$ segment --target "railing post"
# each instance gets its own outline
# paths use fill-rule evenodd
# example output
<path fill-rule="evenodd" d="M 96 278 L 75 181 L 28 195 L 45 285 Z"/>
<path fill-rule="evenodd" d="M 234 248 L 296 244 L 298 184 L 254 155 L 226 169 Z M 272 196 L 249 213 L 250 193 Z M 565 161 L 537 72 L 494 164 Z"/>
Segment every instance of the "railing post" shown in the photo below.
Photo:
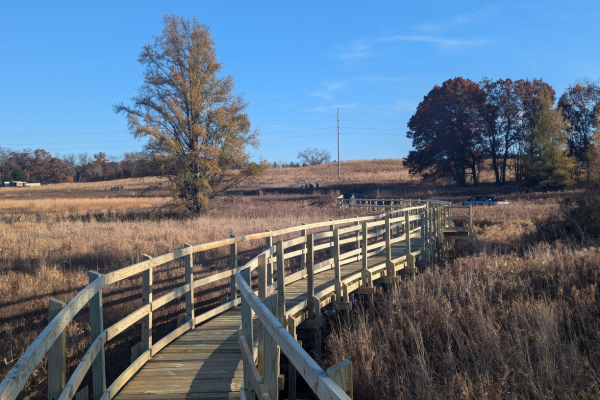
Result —
<path fill-rule="evenodd" d="M 425 223 L 426 219 L 425 218 L 425 211 L 423 211 L 420 215 L 421 240 L 420 245 L 420 259 L 422 260 L 426 258 L 425 244 L 426 240 L 426 228 Z"/>
<path fill-rule="evenodd" d="M 330 245 L 330 250 L 329 252 L 330 258 L 334 258 L 333 241 L 334 240 L 331 240 Z M 330 231 L 332 231 L 333 232 L 335 228 L 335 224 L 333 222 L 330 227 Z M 334 220 L 330 218 L 330 221 L 334 221 Z"/>
<path fill-rule="evenodd" d="M 306 267 L 306 253 L 304 252 L 306 248 L 306 243 L 301 243 L 300 248 L 303 252 L 301 255 L 301 263 L 300 270 L 304 270 Z M 305 229 L 304 228 L 301 232 L 301 236 L 307 237 L 307 230 Z M 306 223 L 302 223 L 302 225 L 306 225 Z"/>
<path fill-rule="evenodd" d="M 242 295 L 242 331 L 249 349 L 253 349 L 252 311 L 250 305 Z M 244 359 L 244 387 L 246 399 L 255 399 L 255 392 L 250 375 L 252 366 L 246 364 L 248 363 Z M 251 287 L 250 270 L 251 269 L 247 268 L 240 271 L 240 275 L 243 277 L 247 284 Z"/>
<path fill-rule="evenodd" d="M 153 299 L 153 269 L 152 267 L 142 272 L 142 307 L 152 303 Z M 152 313 L 150 310 L 149 314 L 142 318 L 142 339 L 140 345 L 140 354 L 152 347 Z M 142 260 L 145 261 L 151 259 L 151 257 L 143 253 Z"/>
<path fill-rule="evenodd" d="M 472 236 L 473 234 L 473 221 L 472 204 L 469 204 L 469 236 Z"/>
<path fill-rule="evenodd" d="M 194 317 L 194 308 L 195 304 L 194 295 L 194 289 L 193 284 L 194 280 L 193 273 L 193 252 L 188 255 L 184 256 L 185 268 L 185 283 L 190 285 L 190 290 L 186 294 L 186 321 L 193 321 Z M 188 248 L 193 246 L 185 243 L 183 248 Z M 191 329 L 194 329 L 193 323 Z"/>
<path fill-rule="evenodd" d="M 326 371 L 327 375 L 353 400 L 353 393 L 352 370 L 352 365 L 351 360 L 347 359 L 343 361 L 330 367 Z"/>
<path fill-rule="evenodd" d="M 265 329 L 264 338 L 263 373 L 263 382 L 271 400 L 277 400 L 279 391 L 278 386 L 278 382 L 280 358 L 279 351 L 277 344 L 273 337 Z M 278 298 L 276 293 L 263 299 L 263 303 L 273 315 L 277 316 L 279 314 L 278 310 Z"/>
<path fill-rule="evenodd" d="M 264 253 L 258 256 L 258 297 L 262 300 L 266 297 L 267 291 L 267 259 L 268 255 Z M 264 328 L 263 324 L 259 318 L 258 321 L 258 363 L 257 368 L 261 376 L 263 376 L 264 364 L 263 366 L 264 354 Z"/>
<path fill-rule="evenodd" d="M 237 289 L 235 281 L 235 272 L 234 272 L 237 268 L 238 264 L 237 255 L 237 243 L 232 243 L 230 246 L 230 267 L 232 272 L 230 286 L 230 300 L 235 300 L 237 297 Z M 237 237 L 233 234 L 230 234 L 230 238 L 234 238 Z"/>
<path fill-rule="evenodd" d="M 271 285 L 273 282 L 273 267 L 272 263 L 268 263 L 267 266 L 267 285 Z M 273 246 L 273 237 L 269 235 L 266 239 L 266 249 L 268 249 Z M 266 232 L 271 232 L 271 230 L 266 228 Z"/>
<path fill-rule="evenodd" d="M 59 397 L 66 384 L 66 333 L 64 329 L 48 351 L 48 400 L 57 400 Z M 51 322 L 59 313 L 65 307 L 66 303 L 51 297 L 49 300 L 49 305 L 48 309 L 49 315 L 48 321 Z"/>
<path fill-rule="evenodd" d="M 296 400 L 296 369 L 289 358 L 288 359 L 288 400 Z M 293 318 L 288 318 L 287 325 L 288 331 L 293 338 L 297 341 L 296 326 L 296 320 Z"/>
<path fill-rule="evenodd" d="M 335 228 L 333 235 L 333 254 L 334 262 L 335 282 L 335 286 L 336 302 L 341 302 L 342 300 L 341 276 L 340 257 L 339 232 L 339 228 Z"/>
<path fill-rule="evenodd" d="M 313 300 L 314 294 L 314 278 L 315 280 L 314 271 L 314 238 L 313 234 L 307 235 L 307 243 L 306 241 L 307 249 L 306 259 L 307 279 L 307 303 L 308 319 L 313 321 L 314 317 L 314 304 Z"/>
<path fill-rule="evenodd" d="M 316 355 L 321 355 L 321 344 L 322 340 L 321 331 L 320 327 L 315 330 L 313 349 Z M 322 321 L 321 308 L 321 303 L 319 298 L 313 297 L 313 315 L 315 320 Z"/>
<path fill-rule="evenodd" d="M 285 326 L 286 323 L 285 318 L 286 307 L 285 306 L 285 267 L 284 256 L 283 241 L 279 241 L 276 246 L 277 264 L 277 284 L 278 306 L 278 312 L 277 316 L 280 323 Z"/>
<path fill-rule="evenodd" d="M 92 363 L 93 391 L 94 399 L 100 399 L 106 389 L 105 360 L 105 354 L 104 345 L 102 347 Z M 91 343 L 104 331 L 103 322 L 102 289 L 98 293 L 93 296 L 89 303 L 90 307 Z M 94 271 L 89 271 L 88 273 L 89 283 L 91 283 L 102 275 Z"/>
<path fill-rule="evenodd" d="M 386 256 L 386 262 L 387 276 L 392 277 L 396 275 L 394 266 L 392 262 L 391 231 L 390 216 L 388 213 L 385 218 L 385 234 Z"/>
<path fill-rule="evenodd" d="M 413 279 L 415 278 L 415 273 L 414 269 L 415 267 L 414 262 L 414 258 L 412 254 L 411 248 L 410 231 L 411 231 L 410 226 L 410 213 L 405 213 L 405 224 L 407 228 L 406 231 L 406 254 L 407 268 L 410 272 Z"/>
<path fill-rule="evenodd" d="M 359 249 L 361 246 L 360 235 L 360 231 L 358 230 L 356 230 L 356 249 Z M 360 221 L 357 220 L 356 223 L 357 226 L 360 226 Z M 355 215 L 355 218 L 357 218 L 359 217 Z"/>
<path fill-rule="evenodd" d="M 373 284 L 368 280 L 368 255 L 367 257 L 368 251 L 368 222 L 364 221 L 362 225 L 362 271 L 361 269 L 362 275 L 362 282 L 365 287 L 369 287 Z"/>

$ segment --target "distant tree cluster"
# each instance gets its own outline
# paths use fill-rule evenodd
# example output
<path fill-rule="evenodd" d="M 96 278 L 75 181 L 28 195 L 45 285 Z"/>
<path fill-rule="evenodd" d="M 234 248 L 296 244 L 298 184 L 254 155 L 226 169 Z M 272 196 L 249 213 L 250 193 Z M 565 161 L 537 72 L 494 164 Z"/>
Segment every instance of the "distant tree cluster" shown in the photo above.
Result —
<path fill-rule="evenodd" d="M 586 176 L 589 180 L 595 169 L 600 169 L 596 162 L 598 123 L 600 119 L 600 84 L 585 79 L 566 89 L 555 106 L 556 93 L 550 85 L 540 79 L 522 80 L 501 79 L 494 81 L 485 77 L 478 83 L 459 77 L 445 81 L 441 86 L 436 85 L 424 98 L 409 122 L 407 135 L 413 142 L 414 150 L 409 152 L 405 164 L 413 174 L 420 174 L 425 178 L 450 177 L 457 185 L 466 185 L 469 180 L 476 186 L 479 181 L 479 173 L 485 160 L 490 160 L 497 184 L 507 183 L 508 169 L 512 168 L 516 180 L 550 188 L 562 187 Z"/>
<path fill-rule="evenodd" d="M 14 180 L 47 184 L 54 183 L 81 182 L 101 181 L 134 177 L 152 176 L 158 174 L 158 169 L 149 154 L 144 152 L 137 152 L 125 153 L 120 161 L 110 160 L 105 153 L 100 152 L 91 157 L 87 153 L 73 154 L 68 154 L 62 157 L 53 157 L 50 153 L 43 149 L 15 151 L 0 147 L 0 174 L 2 181 L 10 181 Z"/>

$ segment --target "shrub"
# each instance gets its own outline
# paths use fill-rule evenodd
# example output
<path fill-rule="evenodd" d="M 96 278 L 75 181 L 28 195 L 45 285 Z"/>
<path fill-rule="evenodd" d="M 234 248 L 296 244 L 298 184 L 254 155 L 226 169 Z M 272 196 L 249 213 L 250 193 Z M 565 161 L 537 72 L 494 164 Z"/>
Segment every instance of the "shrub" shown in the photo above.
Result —
<path fill-rule="evenodd" d="M 600 192 L 597 190 L 588 190 L 577 200 L 574 207 L 570 211 L 568 215 L 568 221 L 572 228 L 581 233 L 584 233 L 596 238 L 600 237 Z"/>

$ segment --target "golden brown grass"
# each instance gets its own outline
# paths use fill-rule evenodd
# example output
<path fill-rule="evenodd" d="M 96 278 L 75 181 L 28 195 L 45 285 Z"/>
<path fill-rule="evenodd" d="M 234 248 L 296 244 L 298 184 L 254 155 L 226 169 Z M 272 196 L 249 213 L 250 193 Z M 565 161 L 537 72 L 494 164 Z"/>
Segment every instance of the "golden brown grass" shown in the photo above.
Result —
<path fill-rule="evenodd" d="M 31 200 L 0 200 L 12 208 L 1 208 L 8 216 L 0 232 L 0 357 L 0 380 L 6 374 L 46 325 L 48 298 L 54 297 L 67 302 L 87 284 L 87 270 L 94 270 L 104 273 L 139 262 L 142 254 L 161 255 L 183 247 L 184 243 L 204 243 L 227 238 L 231 233 L 239 235 L 315 222 L 350 215 L 351 211 L 335 209 L 335 193 L 318 195 L 300 194 L 230 197 L 223 200 L 213 215 L 188 219 L 152 217 L 142 208 L 146 201 L 162 204 L 164 198 L 146 199 L 142 198 Z M 137 276 L 104 289 L 105 326 L 109 326 L 141 306 L 141 278 Z M 107 379 L 110 383 L 129 363 L 129 348 L 140 340 L 140 327 L 136 324 L 107 345 Z M 68 374 L 72 373 L 89 344 L 89 318 L 85 308 L 68 327 Z M 182 263 L 173 262 L 155 269 L 154 292 L 156 298 L 184 284 Z M 229 248 L 222 248 L 195 255 L 195 279 L 229 267 Z M 155 342 L 173 329 L 177 318 L 186 310 L 180 299 L 159 310 L 155 317 Z M 197 291 L 197 312 L 211 308 L 229 289 L 229 280 L 223 280 Z M 43 362 L 27 385 L 25 398 L 43 398 L 46 389 L 45 366 Z M 239 263 L 244 263 L 265 247 L 264 239 L 239 245 Z M 114 212 L 93 207 L 103 205 L 113 208 L 117 204 L 131 205 Z M 24 213 L 31 203 L 38 204 L 36 213 Z M 139 215 L 137 218 L 123 218 L 127 214 Z"/>
<path fill-rule="evenodd" d="M 39 199 L 28 200 L 6 199 L 0 199 L 0 209 L 2 213 L 40 213 L 64 211 L 112 210 L 116 209 L 160 207 L 170 199 L 161 197 L 117 197 L 115 198 L 105 197 L 103 198 L 61 198 Z"/>
<path fill-rule="evenodd" d="M 565 213 L 560 203 L 572 193 L 537 194 L 516 197 L 508 207 L 474 208 L 478 239 L 460 243 L 446 267 L 434 273 L 429 271 L 413 280 L 405 279 L 398 290 L 387 296 L 378 295 L 376 308 L 359 312 L 351 327 L 343 327 L 327 341 L 329 353 L 324 365 L 330 365 L 349 357 L 353 362 L 354 393 L 356 399 L 450 398 L 455 399 L 477 398 L 494 399 L 598 398 L 600 394 L 600 343 L 598 293 L 600 254 L 597 243 L 587 248 L 568 241 L 561 222 Z"/>
<path fill-rule="evenodd" d="M 411 176 L 406 168 L 402 165 L 403 159 L 392 159 L 360 160 L 344 161 L 340 162 L 341 179 L 338 179 L 337 162 L 322 165 L 301 167 L 290 167 L 269 169 L 265 175 L 255 182 L 261 184 L 276 185 L 284 183 L 296 188 L 299 183 L 312 183 L 319 182 L 320 186 L 326 186 L 335 185 L 341 182 L 346 183 L 392 183 L 418 185 L 422 184 L 420 176 Z M 481 183 L 491 183 L 495 181 L 493 171 L 486 167 L 481 172 Z M 448 179 L 437 183 L 445 185 L 452 184 Z"/>

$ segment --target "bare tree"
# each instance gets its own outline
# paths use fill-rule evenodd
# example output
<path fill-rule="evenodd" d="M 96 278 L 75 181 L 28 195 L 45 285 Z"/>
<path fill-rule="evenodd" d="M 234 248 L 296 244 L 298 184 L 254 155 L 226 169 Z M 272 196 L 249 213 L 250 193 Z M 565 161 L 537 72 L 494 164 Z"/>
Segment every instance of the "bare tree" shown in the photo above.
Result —
<path fill-rule="evenodd" d="M 3 180 L 12 178 L 8 178 L 12 171 L 8 171 L 8 168 L 7 163 L 11 155 L 12 151 L 8 148 L 0 147 L 0 176 Z"/>
<path fill-rule="evenodd" d="M 326 163 L 329 163 L 331 159 L 331 155 L 329 151 L 325 149 L 321 150 L 314 148 L 309 147 L 303 151 L 299 152 L 297 157 L 300 161 L 302 165 L 318 165 Z"/>
<path fill-rule="evenodd" d="M 86 170 L 91 161 L 91 159 L 88 153 L 79 153 L 77 156 L 77 161 L 75 169 L 75 173 L 74 180 L 78 182 L 82 182 L 85 178 Z"/>

